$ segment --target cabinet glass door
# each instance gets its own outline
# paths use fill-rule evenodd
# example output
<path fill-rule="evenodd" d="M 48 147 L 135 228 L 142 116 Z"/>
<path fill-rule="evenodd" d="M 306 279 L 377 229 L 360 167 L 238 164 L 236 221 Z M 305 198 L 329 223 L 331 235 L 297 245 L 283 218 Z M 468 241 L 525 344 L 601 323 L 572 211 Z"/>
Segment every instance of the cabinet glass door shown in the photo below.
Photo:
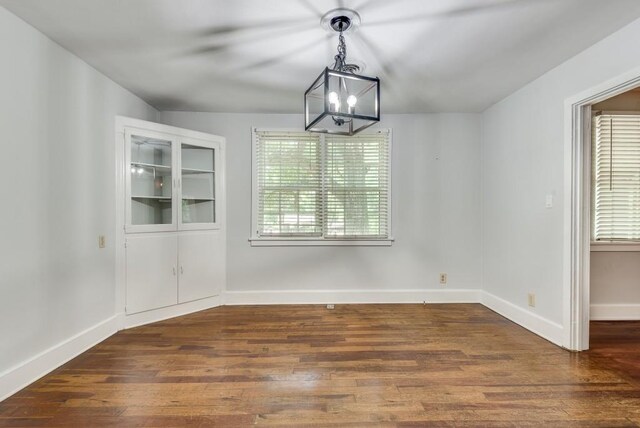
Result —
<path fill-rule="evenodd" d="M 173 204 L 172 167 L 173 157 L 172 150 L 173 144 L 171 140 L 133 133 L 129 135 L 129 161 L 130 221 L 131 226 L 160 225 L 170 225 L 174 223 Z"/>
<path fill-rule="evenodd" d="M 216 194 L 215 172 L 216 158 L 216 148 L 182 143 L 181 148 L 181 219 L 182 225 L 197 224 L 206 224 L 213 225 L 216 221 L 216 206 L 215 202 Z"/>

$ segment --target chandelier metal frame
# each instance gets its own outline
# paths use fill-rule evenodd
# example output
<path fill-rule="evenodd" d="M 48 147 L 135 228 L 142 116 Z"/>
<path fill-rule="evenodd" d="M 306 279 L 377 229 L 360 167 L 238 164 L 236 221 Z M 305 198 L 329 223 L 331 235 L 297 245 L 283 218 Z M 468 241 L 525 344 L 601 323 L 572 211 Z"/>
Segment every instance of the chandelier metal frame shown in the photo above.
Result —
<path fill-rule="evenodd" d="M 380 78 L 357 74 L 361 69 L 359 65 L 347 62 L 347 50 L 344 33 L 352 27 L 352 17 L 360 18 L 355 11 L 345 10 L 337 10 L 333 12 L 346 12 L 323 18 L 328 23 L 328 27 L 339 34 L 338 39 L 337 53 L 334 58 L 334 63 L 331 68 L 326 67 L 314 82 L 305 92 L 305 130 L 312 132 L 326 133 L 342 135 L 353 135 L 371 126 L 380 120 Z M 337 96 L 336 92 L 330 90 L 330 82 L 335 84 L 336 80 L 341 91 L 348 88 L 347 82 L 359 87 L 358 92 L 353 94 L 349 94 L 349 98 L 341 101 L 348 103 L 347 111 L 341 111 L 340 107 L 341 103 L 332 98 Z M 374 114 L 363 114 L 357 113 L 356 104 L 364 94 L 369 94 L 368 98 L 373 104 L 369 110 Z M 310 103 L 315 100 L 317 102 L 322 97 L 321 110 L 314 118 Z M 327 121 L 322 122 L 324 126 L 318 125 L 330 115 L 333 128 L 326 127 Z"/>

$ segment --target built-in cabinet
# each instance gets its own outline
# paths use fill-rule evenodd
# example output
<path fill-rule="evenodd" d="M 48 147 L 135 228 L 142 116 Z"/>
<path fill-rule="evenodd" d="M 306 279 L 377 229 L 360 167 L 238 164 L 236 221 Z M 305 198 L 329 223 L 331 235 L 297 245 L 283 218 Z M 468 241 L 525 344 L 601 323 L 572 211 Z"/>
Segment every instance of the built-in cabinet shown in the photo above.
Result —
<path fill-rule="evenodd" d="M 214 231 L 206 232 L 191 231 L 182 233 L 138 234 L 127 236 L 126 243 L 127 284 L 126 291 L 126 312 L 130 314 L 169 306 L 214 296 L 220 293 L 225 280 L 224 271 L 224 247 L 218 245 L 218 233 Z"/>
<path fill-rule="evenodd" d="M 218 295 L 224 287 L 225 269 L 224 202 L 224 138 L 212 135 L 141 121 L 122 119 L 124 142 L 124 230 L 126 285 L 126 314 L 133 314 L 181 304 Z"/>

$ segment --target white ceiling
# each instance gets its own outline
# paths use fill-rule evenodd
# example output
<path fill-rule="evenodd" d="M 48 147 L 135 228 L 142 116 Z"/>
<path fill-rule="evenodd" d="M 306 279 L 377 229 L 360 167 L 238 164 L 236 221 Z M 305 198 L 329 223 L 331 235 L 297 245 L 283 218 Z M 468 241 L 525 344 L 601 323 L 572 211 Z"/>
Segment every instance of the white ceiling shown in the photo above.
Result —
<path fill-rule="evenodd" d="M 366 64 L 364 73 L 382 78 L 382 113 L 435 112 L 478 112 L 640 16 L 640 0 L 218 0 L 0 0 L 2 5 L 105 74 L 161 110 L 181 110 L 233 112 L 301 113 L 303 92 L 324 67 L 333 61 L 337 37 L 319 27 L 320 16 L 338 6 L 356 9 L 363 19 L 360 28 L 347 36 L 348 60 Z"/>

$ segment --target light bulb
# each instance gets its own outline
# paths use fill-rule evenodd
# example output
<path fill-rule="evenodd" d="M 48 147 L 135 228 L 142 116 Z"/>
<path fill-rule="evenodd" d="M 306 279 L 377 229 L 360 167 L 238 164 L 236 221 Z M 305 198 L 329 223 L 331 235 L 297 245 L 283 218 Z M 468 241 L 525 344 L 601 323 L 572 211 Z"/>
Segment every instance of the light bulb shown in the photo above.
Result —
<path fill-rule="evenodd" d="M 333 92 L 329 92 L 329 108 L 330 110 L 333 105 L 333 111 L 340 111 L 340 98 L 337 93 Z"/>
<path fill-rule="evenodd" d="M 334 112 L 338 112 L 340 109 L 340 101 L 339 97 L 337 93 L 332 91 L 328 94 L 328 98 L 330 110 L 332 109 Z"/>
<path fill-rule="evenodd" d="M 140 168 L 137 170 L 138 174 L 142 174 L 144 171 L 144 169 L 142 168 Z"/>
<path fill-rule="evenodd" d="M 347 103 L 350 107 L 354 107 L 358 101 L 356 96 L 352 95 L 350 95 L 347 99 Z"/>
<path fill-rule="evenodd" d="M 135 167 L 131 167 L 131 172 L 133 175 L 136 171 L 136 168 Z"/>

